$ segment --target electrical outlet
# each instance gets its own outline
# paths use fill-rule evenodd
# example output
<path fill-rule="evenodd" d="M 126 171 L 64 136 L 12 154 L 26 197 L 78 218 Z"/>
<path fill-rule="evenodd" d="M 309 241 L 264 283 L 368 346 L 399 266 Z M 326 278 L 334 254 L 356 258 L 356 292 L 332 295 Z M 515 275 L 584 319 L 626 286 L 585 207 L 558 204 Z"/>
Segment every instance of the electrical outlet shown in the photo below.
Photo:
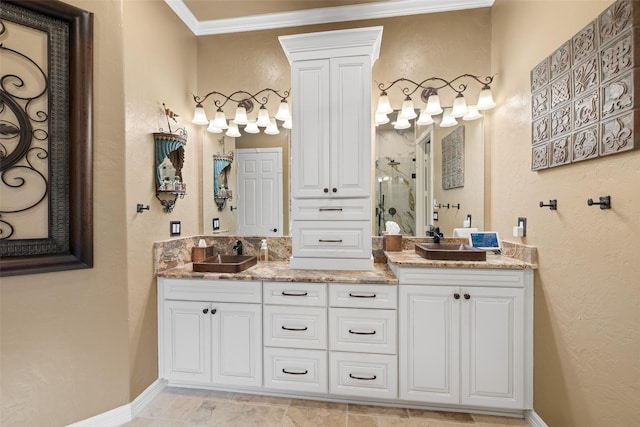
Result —
<path fill-rule="evenodd" d="M 179 236 L 181 233 L 181 222 L 179 221 L 171 221 L 170 224 L 170 235 L 173 236 Z"/>

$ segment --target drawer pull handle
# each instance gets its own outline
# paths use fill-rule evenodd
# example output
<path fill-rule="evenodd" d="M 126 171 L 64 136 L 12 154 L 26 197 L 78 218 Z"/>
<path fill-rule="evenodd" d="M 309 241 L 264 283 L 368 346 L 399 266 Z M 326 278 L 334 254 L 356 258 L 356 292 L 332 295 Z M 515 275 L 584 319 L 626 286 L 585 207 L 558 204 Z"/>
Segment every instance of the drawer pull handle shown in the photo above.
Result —
<path fill-rule="evenodd" d="M 308 372 L 308 370 L 300 371 L 288 371 L 287 369 L 283 368 L 282 371 L 283 373 L 291 375 L 306 375 Z"/>
<path fill-rule="evenodd" d="M 343 211 L 343 208 L 319 208 L 319 211 L 341 211 L 339 212 Z"/>
<path fill-rule="evenodd" d="M 280 327 L 284 330 L 293 331 L 306 331 L 308 328 L 305 326 L 301 328 L 293 328 L 287 327 L 283 325 L 283 326 Z"/>
<path fill-rule="evenodd" d="M 350 373 L 349 376 L 350 378 L 360 380 L 374 380 L 377 378 L 376 375 L 372 375 L 371 377 L 366 377 L 356 376 Z"/>
<path fill-rule="evenodd" d="M 283 291 L 280 293 L 284 296 L 294 296 L 299 297 L 306 296 L 309 294 L 306 292 L 292 292 Z"/>
<path fill-rule="evenodd" d="M 370 331 L 364 332 L 354 331 L 350 329 L 349 328 L 349 333 L 359 335 L 375 335 L 376 333 L 376 331 L 375 330 L 368 332 Z"/>
<path fill-rule="evenodd" d="M 322 243 L 341 243 L 344 241 L 341 239 L 319 239 L 318 241 Z"/>
<path fill-rule="evenodd" d="M 363 294 L 353 293 L 349 293 L 349 297 L 360 298 L 375 298 L 376 296 L 376 294 L 375 293 L 371 294 Z"/>

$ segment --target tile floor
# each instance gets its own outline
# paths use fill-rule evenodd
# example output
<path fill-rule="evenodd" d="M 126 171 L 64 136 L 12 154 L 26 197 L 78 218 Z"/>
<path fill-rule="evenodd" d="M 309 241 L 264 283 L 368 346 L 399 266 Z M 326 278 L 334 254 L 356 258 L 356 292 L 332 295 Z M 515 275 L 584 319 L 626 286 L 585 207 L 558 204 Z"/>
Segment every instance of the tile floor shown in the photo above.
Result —
<path fill-rule="evenodd" d="M 168 387 L 131 422 L 124 425 L 132 427 L 188 427 L 203 426 L 248 427 L 254 426 L 265 427 L 432 427 L 500 427 L 511 426 L 528 427 L 527 421 L 520 419 L 446 412 L 439 412 L 398 408 L 292 399 L 202 390 Z"/>

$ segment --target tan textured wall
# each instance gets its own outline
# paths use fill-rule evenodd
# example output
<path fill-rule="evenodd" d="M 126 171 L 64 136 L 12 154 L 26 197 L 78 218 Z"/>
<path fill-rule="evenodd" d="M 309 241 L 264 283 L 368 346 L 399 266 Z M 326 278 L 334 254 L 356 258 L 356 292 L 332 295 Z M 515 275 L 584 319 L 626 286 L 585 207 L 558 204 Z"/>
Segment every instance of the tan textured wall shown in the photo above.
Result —
<path fill-rule="evenodd" d="M 165 4 L 162 0 L 124 1 L 124 19 L 123 32 L 126 42 L 124 52 L 126 119 L 126 136 L 123 146 L 126 151 L 126 206 L 124 210 L 127 226 L 127 246 L 128 278 L 130 391 L 132 400 L 157 378 L 157 330 L 156 281 L 153 274 L 152 243 L 156 241 L 169 239 L 170 221 L 181 221 L 183 236 L 197 235 L 202 227 L 200 220 L 202 186 L 200 181 L 202 150 L 200 129 L 191 124 L 192 104 L 191 94 L 196 89 L 196 38 Z M 189 134 L 185 150 L 183 180 L 187 186 L 187 196 L 177 200 L 173 213 L 165 213 L 155 194 L 154 143 L 151 133 L 168 129 L 162 106 L 162 102 L 179 116 L 177 123 L 170 121 L 172 132 L 179 127 L 186 128 Z M 150 210 L 140 214 L 136 213 L 136 203 L 150 205 Z"/>
<path fill-rule="evenodd" d="M 94 28 L 94 170 L 94 269 L 2 278 L 0 287 L 1 351 L 0 379 L 2 402 L 0 424 L 4 426 L 56 426 L 65 425 L 117 407 L 130 401 L 129 385 L 127 289 L 126 216 L 127 208 L 123 195 L 125 190 L 124 109 L 122 35 L 117 29 L 122 25 L 121 4 L 117 1 L 74 1 L 68 3 L 95 13 Z"/>
<path fill-rule="evenodd" d="M 640 180 L 640 151 L 622 154 L 536 173 L 530 171 L 530 70 L 605 9 L 612 1 L 534 1 L 498 0 L 492 9 L 493 25 L 493 72 L 500 73 L 495 95 L 499 106 L 494 114 L 495 133 L 492 139 L 490 181 L 491 194 L 490 225 L 507 236 L 519 215 L 528 216 L 528 232 L 522 242 L 538 247 L 540 269 L 535 276 L 535 377 L 534 408 L 550 427 L 626 427 L 640 424 L 640 287 L 640 268 L 637 261 L 640 233 L 640 200 L 637 184 Z M 613 209 L 605 211 L 586 205 L 586 199 L 611 194 Z M 538 208 L 538 201 L 558 200 L 558 212 Z"/>
<path fill-rule="evenodd" d="M 290 88 L 290 67 L 277 37 L 283 35 L 382 25 L 384 26 L 380 55 L 373 68 L 373 105 L 376 106 L 378 94 L 377 82 L 388 83 L 398 78 L 403 77 L 419 80 L 434 76 L 450 79 L 461 74 L 468 73 L 485 76 L 490 74 L 491 22 L 490 8 L 463 11 L 311 26 L 243 33 L 198 37 L 198 89 L 200 96 L 214 90 L 228 94 L 240 89 L 256 91 L 265 87 L 281 90 Z M 235 228 L 234 214 L 227 207 L 220 215 L 222 229 Z M 394 108 L 399 108 L 404 97 L 396 85 L 389 93 Z M 443 105 L 451 105 L 453 92 L 445 89 L 440 93 Z M 202 143 L 218 145 L 219 136 L 206 133 Z M 210 230 L 210 208 L 205 207 L 203 233 Z M 470 85 L 468 92 L 470 100 L 476 99 L 480 86 Z M 213 117 L 214 109 L 210 101 L 205 105 L 209 117 Z M 414 101 L 417 105 L 423 105 L 416 95 Z M 227 118 L 231 117 L 233 109 L 227 109 Z"/>

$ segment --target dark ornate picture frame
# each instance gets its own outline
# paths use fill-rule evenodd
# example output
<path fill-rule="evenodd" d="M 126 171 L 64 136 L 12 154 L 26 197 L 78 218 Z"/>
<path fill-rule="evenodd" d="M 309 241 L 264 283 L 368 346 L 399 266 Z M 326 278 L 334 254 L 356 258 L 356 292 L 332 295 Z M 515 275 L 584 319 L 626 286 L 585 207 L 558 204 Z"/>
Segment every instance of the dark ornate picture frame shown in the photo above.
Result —
<path fill-rule="evenodd" d="M 6 187 L 21 187 L 26 180 L 19 178 L 7 179 L 4 174 L 22 158 L 27 166 L 21 166 L 43 175 L 32 166 L 31 159 L 48 161 L 48 175 L 43 177 L 46 188 L 41 202 L 48 201 L 48 237 L 35 239 L 9 239 L 14 230 L 6 215 L 0 212 L 0 276 L 31 274 L 93 267 L 93 163 L 92 140 L 93 42 L 93 14 L 56 0 L 3 0 L 0 4 L 0 21 L 8 21 L 47 33 L 48 74 L 45 79 L 48 99 L 48 111 L 39 111 L 35 119 L 22 111 L 15 126 L 5 123 L 5 134 L 14 133 L 19 142 L 11 153 L 5 146 L 0 154 L 0 179 Z M 22 81 L 18 75 L 0 76 L 0 107 L 18 111 L 18 102 L 12 100 L 8 87 Z M 43 132 L 48 140 L 48 148 L 31 148 L 22 142 L 33 139 L 41 140 Z M 32 129 L 29 120 L 41 123 L 48 121 L 46 130 L 37 135 Z M 0 55 L 17 53 L 3 44 L 0 38 Z M 11 214 L 19 214 L 22 210 L 12 210 Z M 5 27 L 0 23 L 0 36 Z"/>

